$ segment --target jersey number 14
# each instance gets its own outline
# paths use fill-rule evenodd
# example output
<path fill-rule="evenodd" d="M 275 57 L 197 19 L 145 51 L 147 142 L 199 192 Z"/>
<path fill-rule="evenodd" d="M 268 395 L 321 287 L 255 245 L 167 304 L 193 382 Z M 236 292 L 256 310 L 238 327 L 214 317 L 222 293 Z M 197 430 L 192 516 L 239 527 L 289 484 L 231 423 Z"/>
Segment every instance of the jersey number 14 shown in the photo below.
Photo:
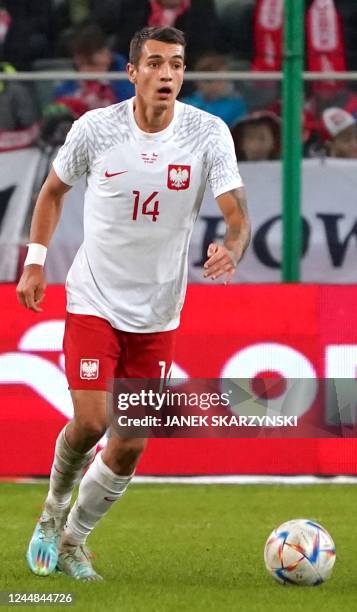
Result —
<path fill-rule="evenodd" d="M 141 202 L 141 192 L 134 190 L 133 193 L 135 197 L 134 204 L 132 220 L 135 221 L 137 220 L 138 214 L 147 215 L 152 216 L 152 221 L 156 222 L 159 215 L 159 201 L 155 199 L 159 192 L 154 192 L 147 198 Z M 139 208 L 141 204 L 141 210 L 139 214 L 139 209 Z"/>

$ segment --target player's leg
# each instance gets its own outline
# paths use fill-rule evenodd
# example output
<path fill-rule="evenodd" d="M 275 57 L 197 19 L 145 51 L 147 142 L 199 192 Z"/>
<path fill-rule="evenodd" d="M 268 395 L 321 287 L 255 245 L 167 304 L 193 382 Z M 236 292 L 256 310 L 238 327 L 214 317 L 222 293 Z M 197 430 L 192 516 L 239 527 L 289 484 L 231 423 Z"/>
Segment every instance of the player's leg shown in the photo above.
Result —
<path fill-rule="evenodd" d="M 67 317 L 64 344 L 66 363 L 66 372 L 70 387 L 79 389 L 71 392 L 74 409 L 74 418 L 60 433 L 56 441 L 55 454 L 51 472 L 49 490 L 40 519 L 36 526 L 27 551 L 27 559 L 30 569 L 36 574 L 47 575 L 55 569 L 58 556 L 58 543 L 68 512 L 74 486 L 79 482 L 86 468 L 95 456 L 96 445 L 106 430 L 106 388 L 108 376 L 112 376 L 118 356 L 116 349 L 116 339 L 111 327 L 107 322 L 97 317 L 74 316 Z M 98 363 L 100 370 L 88 369 L 82 372 L 83 355 L 86 363 Z M 96 351 L 95 345 L 100 343 L 100 351 Z"/>
<path fill-rule="evenodd" d="M 97 454 L 94 461 L 82 479 L 79 489 L 78 497 L 68 517 L 59 546 L 58 568 L 72 577 L 83 580 L 97 580 L 102 578 L 94 571 L 87 553 L 86 544 L 87 538 L 101 518 L 105 515 L 115 502 L 123 496 L 130 482 L 146 443 L 145 439 L 119 439 L 115 437 L 110 439 L 105 449 Z M 115 472 L 104 461 L 105 454 L 117 457 L 117 462 L 113 465 Z"/>
<path fill-rule="evenodd" d="M 131 480 L 138 462 L 146 444 L 146 440 L 142 438 L 121 438 L 113 434 L 109 439 L 106 448 L 98 453 L 81 481 L 77 499 L 68 516 L 58 548 L 59 553 L 57 565 L 60 570 L 74 578 L 87 581 L 100 580 L 101 576 L 96 573 L 87 552 L 86 543 L 87 538 L 101 518 L 106 514 L 113 504 L 123 496 Z"/>
<path fill-rule="evenodd" d="M 106 431 L 106 393 L 102 391 L 90 391 L 80 390 L 71 392 L 74 409 L 74 417 L 63 429 L 58 436 L 55 449 L 54 460 L 51 471 L 49 492 L 45 502 L 44 510 L 51 514 L 51 510 L 60 511 L 69 506 L 73 489 L 82 477 L 84 471 L 94 459 L 97 443 Z"/>
<path fill-rule="evenodd" d="M 58 544 L 67 516 L 74 487 L 81 479 L 85 470 L 94 459 L 97 443 L 106 431 L 106 391 L 72 391 L 72 396 L 74 408 L 74 417 L 59 434 L 56 442 L 54 458 L 50 478 L 50 485 L 41 516 L 36 526 L 27 551 L 27 560 L 31 570 L 38 575 L 48 575 L 56 568 L 58 556 Z"/>
<path fill-rule="evenodd" d="M 77 578 L 92 578 L 91 573 L 86 577 L 85 570 L 84 547 L 87 538 L 98 522 L 115 502 L 124 494 L 133 475 L 137 464 L 146 445 L 146 440 L 142 438 L 124 438 L 116 435 L 112 429 L 112 434 L 109 439 L 106 448 L 98 454 L 83 478 L 80 485 L 78 498 L 69 515 L 60 544 L 60 564 L 67 573 Z M 125 334 L 123 339 L 125 360 L 120 363 L 120 367 L 117 372 L 118 377 L 160 379 L 163 373 L 163 363 L 169 368 L 171 364 L 174 342 L 174 335 L 171 331 L 157 334 Z M 77 563 L 78 569 L 71 550 L 82 551 L 81 564 Z M 93 579 L 99 578 L 93 575 Z"/>

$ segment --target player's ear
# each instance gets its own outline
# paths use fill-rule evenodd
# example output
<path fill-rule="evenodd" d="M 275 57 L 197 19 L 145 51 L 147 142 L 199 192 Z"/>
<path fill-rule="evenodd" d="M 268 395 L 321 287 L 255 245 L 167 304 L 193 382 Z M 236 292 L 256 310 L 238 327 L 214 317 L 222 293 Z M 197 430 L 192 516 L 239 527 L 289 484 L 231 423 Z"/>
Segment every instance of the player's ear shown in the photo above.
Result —
<path fill-rule="evenodd" d="M 137 70 L 135 65 L 130 63 L 128 63 L 126 68 L 128 76 L 130 82 L 134 84 L 136 83 L 136 76 Z"/>

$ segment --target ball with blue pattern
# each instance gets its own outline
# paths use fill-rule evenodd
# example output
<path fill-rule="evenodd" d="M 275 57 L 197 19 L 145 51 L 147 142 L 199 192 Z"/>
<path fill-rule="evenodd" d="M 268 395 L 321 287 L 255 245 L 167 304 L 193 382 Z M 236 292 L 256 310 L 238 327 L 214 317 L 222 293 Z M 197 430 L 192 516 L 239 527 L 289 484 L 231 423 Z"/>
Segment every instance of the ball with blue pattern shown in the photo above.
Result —
<path fill-rule="evenodd" d="M 264 559 L 267 570 L 278 582 L 285 585 L 316 586 L 324 582 L 330 577 L 335 563 L 336 555 L 335 545 L 331 536 L 319 523 L 306 519 L 294 519 L 283 523 L 270 534 L 265 545 L 264 554 Z"/>

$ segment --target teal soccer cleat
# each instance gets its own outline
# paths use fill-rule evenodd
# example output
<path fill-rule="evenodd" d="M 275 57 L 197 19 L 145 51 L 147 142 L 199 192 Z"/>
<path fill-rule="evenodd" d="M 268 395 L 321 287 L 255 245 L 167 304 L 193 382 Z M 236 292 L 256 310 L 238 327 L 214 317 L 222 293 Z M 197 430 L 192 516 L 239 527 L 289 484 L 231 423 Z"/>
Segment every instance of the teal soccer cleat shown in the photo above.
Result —
<path fill-rule="evenodd" d="M 27 550 L 26 557 L 29 567 L 34 574 L 41 576 L 46 576 L 52 573 L 56 568 L 58 557 L 58 547 L 59 541 L 68 512 L 68 510 L 60 517 L 56 517 L 43 514 L 37 523 Z"/>
<path fill-rule="evenodd" d="M 81 545 L 76 546 L 68 545 L 64 545 L 58 556 L 57 569 L 60 571 L 77 580 L 86 581 L 101 581 L 104 579 L 98 574 L 97 574 L 92 565 L 90 560 L 91 554 L 85 546 Z"/>

